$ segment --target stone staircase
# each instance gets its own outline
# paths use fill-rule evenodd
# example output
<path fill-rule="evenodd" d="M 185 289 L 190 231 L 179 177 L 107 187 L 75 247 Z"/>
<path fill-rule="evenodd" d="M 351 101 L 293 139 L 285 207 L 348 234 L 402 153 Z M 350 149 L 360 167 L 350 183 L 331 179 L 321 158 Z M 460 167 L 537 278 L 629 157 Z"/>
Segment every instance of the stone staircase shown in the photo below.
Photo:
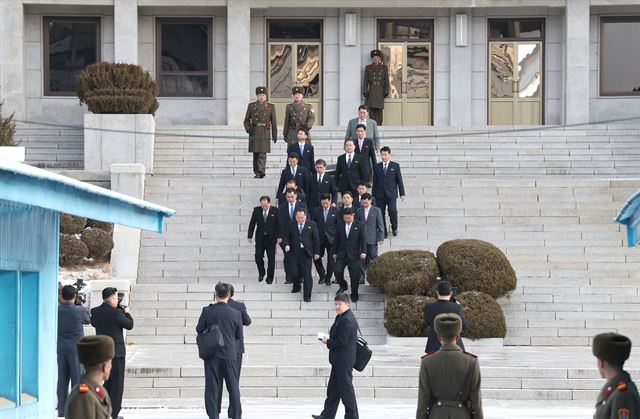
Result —
<path fill-rule="evenodd" d="M 518 288 L 500 302 L 507 318 L 508 331 L 504 345 L 549 346 L 582 346 L 585 351 L 594 333 L 616 330 L 640 341 L 640 252 L 626 248 L 624 230 L 611 220 L 627 198 L 640 186 L 640 140 L 637 129 L 619 126 L 598 126 L 587 129 L 561 129 L 489 132 L 429 128 L 422 130 L 382 127 L 383 144 L 391 146 L 394 160 L 401 163 L 408 199 L 399 206 L 400 236 L 386 240 L 380 251 L 414 248 L 434 250 L 443 242 L 454 238 L 479 238 L 495 244 L 507 254 L 518 275 Z M 336 287 L 314 286 L 312 303 L 305 303 L 284 284 L 279 250 L 275 285 L 258 284 L 252 246 L 245 238 L 248 219 L 261 194 L 273 195 L 286 158 L 282 141 L 271 148 L 266 179 L 253 179 L 245 132 L 229 127 L 161 127 L 156 142 L 155 174 L 147 179 L 145 199 L 177 209 L 177 214 L 168 220 L 166 234 L 142 233 L 138 283 L 132 289 L 131 304 L 136 314 L 136 327 L 127 337 L 133 348 L 173 348 L 190 354 L 171 367 L 140 358 L 129 367 L 128 397 L 200 397 L 203 380 L 195 351 L 195 323 L 203 305 L 211 301 L 213 286 L 220 280 L 235 284 L 238 299 L 245 301 L 255 324 L 245 330 L 249 350 L 242 394 L 268 397 L 321 396 L 328 372 L 326 354 L 319 358 L 279 358 L 282 351 L 307 353 L 310 348 L 317 348 L 316 331 L 328 329 L 333 320 L 332 297 Z M 506 378 L 499 365 L 489 367 L 483 387 L 497 398 L 582 398 L 582 388 L 590 398 L 601 383 L 591 364 L 559 368 L 524 363 Z M 423 350 L 417 346 L 410 354 L 386 349 L 392 366 L 401 361 L 409 369 L 394 369 L 379 365 L 365 371 L 358 386 L 366 397 L 387 397 L 415 390 L 417 371 L 414 356 Z M 354 311 L 370 344 L 383 345 L 388 341 L 383 325 L 384 296 L 366 285 Z M 316 157 L 333 163 L 342 150 L 343 129 L 318 128 L 312 131 Z M 275 362 L 267 367 L 256 353 L 273 350 Z"/>

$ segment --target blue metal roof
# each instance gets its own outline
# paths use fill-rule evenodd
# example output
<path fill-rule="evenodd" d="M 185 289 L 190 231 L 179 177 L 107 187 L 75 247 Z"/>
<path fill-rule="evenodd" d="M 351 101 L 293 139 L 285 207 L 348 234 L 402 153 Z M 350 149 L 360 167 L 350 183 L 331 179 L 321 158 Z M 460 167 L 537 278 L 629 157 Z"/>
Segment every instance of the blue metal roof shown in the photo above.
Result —
<path fill-rule="evenodd" d="M 163 219 L 171 216 L 176 212 L 174 210 L 141 200 L 41 169 L 30 166 L 0 159 L 0 199 L 17 202 L 79 216 L 112 223 L 159 232 L 163 232 Z"/>
<path fill-rule="evenodd" d="M 640 244 L 640 190 L 638 190 L 625 204 L 620 211 L 619 215 L 615 219 L 617 222 L 627 226 L 628 246 L 631 247 Z"/>

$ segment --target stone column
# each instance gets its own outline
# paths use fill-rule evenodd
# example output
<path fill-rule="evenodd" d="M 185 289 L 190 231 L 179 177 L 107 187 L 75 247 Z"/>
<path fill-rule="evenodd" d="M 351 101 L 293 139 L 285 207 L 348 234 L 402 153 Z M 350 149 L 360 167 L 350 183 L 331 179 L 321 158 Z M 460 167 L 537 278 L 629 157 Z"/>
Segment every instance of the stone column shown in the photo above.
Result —
<path fill-rule="evenodd" d="M 130 283 L 135 283 L 137 278 L 140 243 L 140 229 L 115 224 L 113 234 L 114 248 L 111 255 L 111 260 L 112 278 L 114 279 L 130 281 Z M 111 167 L 111 191 L 122 193 L 140 199 L 144 198 L 145 167 L 141 164 L 113 164 Z"/>
<path fill-rule="evenodd" d="M 449 36 L 450 74 L 449 87 L 450 91 L 449 104 L 450 126 L 458 126 L 471 125 L 472 121 L 472 51 L 470 35 L 472 32 L 472 23 L 471 14 L 464 10 L 452 10 L 450 15 Z M 467 31 L 466 46 L 456 46 L 456 15 L 467 13 Z"/>
<path fill-rule="evenodd" d="M 356 45 L 345 45 L 345 14 L 357 12 L 342 10 L 341 8 L 339 18 L 339 73 L 339 117 L 338 124 L 347 126 L 349 120 L 357 115 L 357 107 L 363 103 L 361 87 L 362 85 L 361 75 L 363 67 L 361 60 L 362 55 L 361 50 L 362 19 L 358 15 L 356 19 L 357 32 L 357 38 Z"/>
<path fill-rule="evenodd" d="M 5 101 L 3 109 L 6 114 L 15 113 L 15 119 L 22 120 L 26 119 L 26 107 L 24 78 L 25 74 L 24 61 L 25 42 L 24 37 L 25 27 L 23 6 L 21 0 L 11 0 L 2 3 L 0 15 L 0 99 Z"/>
<path fill-rule="evenodd" d="M 589 26 L 590 10 L 588 1 L 580 0 L 567 0 L 567 6 L 565 12 L 565 49 L 564 72 L 564 86 L 565 124 L 589 123 Z"/>
<path fill-rule="evenodd" d="M 234 0 L 228 2 L 227 13 L 227 124 L 235 126 L 242 125 L 247 104 L 251 99 L 250 72 L 250 30 L 251 16 L 250 0 Z"/>
<path fill-rule="evenodd" d="M 114 0 L 114 61 L 120 63 L 138 64 L 138 0 Z"/>

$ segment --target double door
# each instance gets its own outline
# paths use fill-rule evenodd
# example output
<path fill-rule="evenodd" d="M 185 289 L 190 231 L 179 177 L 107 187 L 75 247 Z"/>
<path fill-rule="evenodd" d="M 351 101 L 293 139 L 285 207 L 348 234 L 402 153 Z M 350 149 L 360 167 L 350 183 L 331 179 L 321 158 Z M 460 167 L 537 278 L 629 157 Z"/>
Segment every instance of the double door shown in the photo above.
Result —
<path fill-rule="evenodd" d="M 382 51 L 384 64 L 388 65 L 389 73 L 389 97 L 385 100 L 384 115 L 384 125 L 411 125 L 418 126 L 431 125 L 432 89 L 432 42 L 380 42 L 378 48 Z"/>
<path fill-rule="evenodd" d="M 291 90 L 295 85 L 303 88 L 304 102 L 312 105 L 316 115 L 316 125 L 320 125 L 322 120 L 321 109 L 321 93 L 322 89 L 321 80 L 321 42 L 273 42 L 268 44 L 269 60 L 268 86 L 269 92 L 269 101 L 275 105 L 278 124 L 283 124 L 286 105 L 293 101 Z"/>
<path fill-rule="evenodd" d="M 489 125 L 538 125 L 542 123 L 543 77 L 543 49 L 542 42 L 523 42 L 490 42 L 489 47 L 489 119 Z"/>

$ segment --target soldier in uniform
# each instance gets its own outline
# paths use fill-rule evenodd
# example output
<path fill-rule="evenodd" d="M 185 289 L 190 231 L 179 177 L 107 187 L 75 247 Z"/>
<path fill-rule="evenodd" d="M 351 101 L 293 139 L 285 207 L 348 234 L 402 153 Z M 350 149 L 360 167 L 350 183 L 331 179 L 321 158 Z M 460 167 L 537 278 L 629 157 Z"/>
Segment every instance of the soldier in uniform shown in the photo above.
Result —
<path fill-rule="evenodd" d="M 601 376 L 607 380 L 597 399 L 594 419 L 625 419 L 640 418 L 640 398 L 637 387 L 631 379 L 629 373 L 623 370 L 624 363 L 629 357 L 632 345 L 630 340 L 625 336 L 615 333 L 603 333 L 593 337 L 592 351 L 597 360 L 597 366 Z"/>
<path fill-rule="evenodd" d="M 112 338 L 106 335 L 85 336 L 77 341 L 77 352 L 80 362 L 84 365 L 86 373 L 80 377 L 78 384 L 72 388 L 67 400 L 65 408 L 65 419 L 111 419 L 112 413 L 111 401 L 108 392 L 101 384 L 109 377 L 111 370 L 111 362 L 115 354 L 115 346 Z"/>
<path fill-rule="evenodd" d="M 388 67 L 382 63 L 382 52 L 378 49 L 371 51 L 372 63 L 366 66 L 365 69 L 363 84 L 363 95 L 365 98 L 365 103 L 369 110 L 369 116 L 376 121 L 378 126 L 382 126 L 383 120 L 384 99 L 389 96 L 389 86 Z"/>
<path fill-rule="evenodd" d="M 262 86 L 256 88 L 257 101 L 249 104 L 246 113 L 244 121 L 244 127 L 249 136 L 248 152 L 253 153 L 253 169 L 255 178 L 261 178 L 265 177 L 266 167 L 266 154 L 271 152 L 270 140 L 277 141 L 277 128 L 275 106 L 267 101 L 267 88 Z"/>
<path fill-rule="evenodd" d="M 449 313 L 443 313 L 435 317 L 434 327 L 442 346 L 438 351 L 429 353 L 422 357 L 419 379 L 418 400 L 416 419 L 483 419 L 483 414 L 480 390 L 480 370 L 477 358 L 474 354 L 463 351 L 456 343 L 462 329 L 462 320 L 457 314 Z"/>
<path fill-rule="evenodd" d="M 303 100 L 303 88 L 300 86 L 293 86 L 292 91 L 294 99 L 293 103 L 287 104 L 285 114 L 283 133 L 284 138 L 287 144 L 295 144 L 297 141 L 297 133 L 299 128 L 304 128 L 308 134 L 315 121 L 315 114 L 312 105 L 306 104 Z M 311 144 L 311 139 L 309 135 L 306 140 L 307 144 Z"/>

